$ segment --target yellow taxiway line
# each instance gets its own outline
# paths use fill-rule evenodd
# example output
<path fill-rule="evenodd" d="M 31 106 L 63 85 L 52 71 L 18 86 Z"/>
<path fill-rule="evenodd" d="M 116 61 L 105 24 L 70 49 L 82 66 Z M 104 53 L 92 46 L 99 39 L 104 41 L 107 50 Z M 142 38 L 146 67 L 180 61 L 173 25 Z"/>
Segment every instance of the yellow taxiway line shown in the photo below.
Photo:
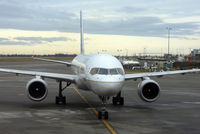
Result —
<path fill-rule="evenodd" d="M 76 87 L 72 87 L 78 94 L 85 103 L 87 103 L 96 116 L 98 116 L 98 112 L 97 111 L 88 101 L 85 96 L 84 96 L 80 93 Z M 101 121 L 102 121 L 109 131 L 113 134 L 117 134 L 117 133 L 112 127 L 106 120 L 102 119 Z"/>

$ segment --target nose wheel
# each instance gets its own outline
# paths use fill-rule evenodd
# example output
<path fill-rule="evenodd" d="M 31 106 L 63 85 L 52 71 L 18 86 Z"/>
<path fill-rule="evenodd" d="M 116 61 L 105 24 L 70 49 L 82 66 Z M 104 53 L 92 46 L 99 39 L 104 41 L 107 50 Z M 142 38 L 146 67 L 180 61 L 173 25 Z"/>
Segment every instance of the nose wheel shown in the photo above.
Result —
<path fill-rule="evenodd" d="M 99 111 L 98 114 L 98 119 L 103 119 L 107 120 L 108 118 L 108 112 L 106 111 Z"/>
<path fill-rule="evenodd" d="M 106 106 L 105 108 L 106 103 L 109 98 L 109 97 L 104 96 L 100 96 L 101 102 L 102 100 L 102 105 L 101 110 L 98 111 L 98 119 L 103 119 L 107 120 L 109 116 L 107 111 L 106 110 Z"/>

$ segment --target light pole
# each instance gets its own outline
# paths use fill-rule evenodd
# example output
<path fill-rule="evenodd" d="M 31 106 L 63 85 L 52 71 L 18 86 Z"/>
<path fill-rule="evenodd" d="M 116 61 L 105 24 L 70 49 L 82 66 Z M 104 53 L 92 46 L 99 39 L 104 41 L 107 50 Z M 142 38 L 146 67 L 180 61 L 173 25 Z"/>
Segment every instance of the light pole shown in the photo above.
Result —
<path fill-rule="evenodd" d="M 126 57 L 128 57 L 128 49 L 124 49 L 126 50 Z"/>
<path fill-rule="evenodd" d="M 168 57 L 170 53 L 170 30 L 171 30 L 173 29 L 169 27 L 165 28 L 168 30 Z"/>
<path fill-rule="evenodd" d="M 122 50 L 121 49 L 117 49 L 117 50 L 119 53 L 119 58 L 120 56 L 120 52 L 122 52 Z"/>

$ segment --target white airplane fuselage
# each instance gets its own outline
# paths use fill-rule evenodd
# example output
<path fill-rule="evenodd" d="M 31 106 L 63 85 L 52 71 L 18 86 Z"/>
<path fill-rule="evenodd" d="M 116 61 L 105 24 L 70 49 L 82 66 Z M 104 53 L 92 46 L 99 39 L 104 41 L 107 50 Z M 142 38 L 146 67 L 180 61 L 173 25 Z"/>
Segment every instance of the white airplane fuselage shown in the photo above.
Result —
<path fill-rule="evenodd" d="M 92 91 L 93 92 L 99 96 L 111 96 L 115 95 L 121 91 L 123 87 L 124 83 L 124 70 L 122 64 L 114 56 L 106 54 L 97 54 L 93 55 L 79 55 L 74 58 L 72 62 L 72 69 L 78 76 L 76 80 L 75 79 L 75 83 L 79 89 Z M 92 69 L 94 69 L 93 73 L 92 74 Z"/>

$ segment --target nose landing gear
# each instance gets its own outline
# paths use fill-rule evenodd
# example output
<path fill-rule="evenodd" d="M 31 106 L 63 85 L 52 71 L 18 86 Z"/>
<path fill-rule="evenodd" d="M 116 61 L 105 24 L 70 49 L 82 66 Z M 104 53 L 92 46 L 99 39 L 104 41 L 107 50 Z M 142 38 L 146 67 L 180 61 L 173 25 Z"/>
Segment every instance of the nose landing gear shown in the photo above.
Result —
<path fill-rule="evenodd" d="M 108 112 L 106 110 L 106 106 L 105 108 L 106 103 L 109 98 L 110 97 L 103 96 L 99 96 L 100 100 L 101 98 L 102 104 L 101 110 L 98 111 L 98 119 L 103 119 L 107 120 L 109 116 L 108 117 Z"/>

